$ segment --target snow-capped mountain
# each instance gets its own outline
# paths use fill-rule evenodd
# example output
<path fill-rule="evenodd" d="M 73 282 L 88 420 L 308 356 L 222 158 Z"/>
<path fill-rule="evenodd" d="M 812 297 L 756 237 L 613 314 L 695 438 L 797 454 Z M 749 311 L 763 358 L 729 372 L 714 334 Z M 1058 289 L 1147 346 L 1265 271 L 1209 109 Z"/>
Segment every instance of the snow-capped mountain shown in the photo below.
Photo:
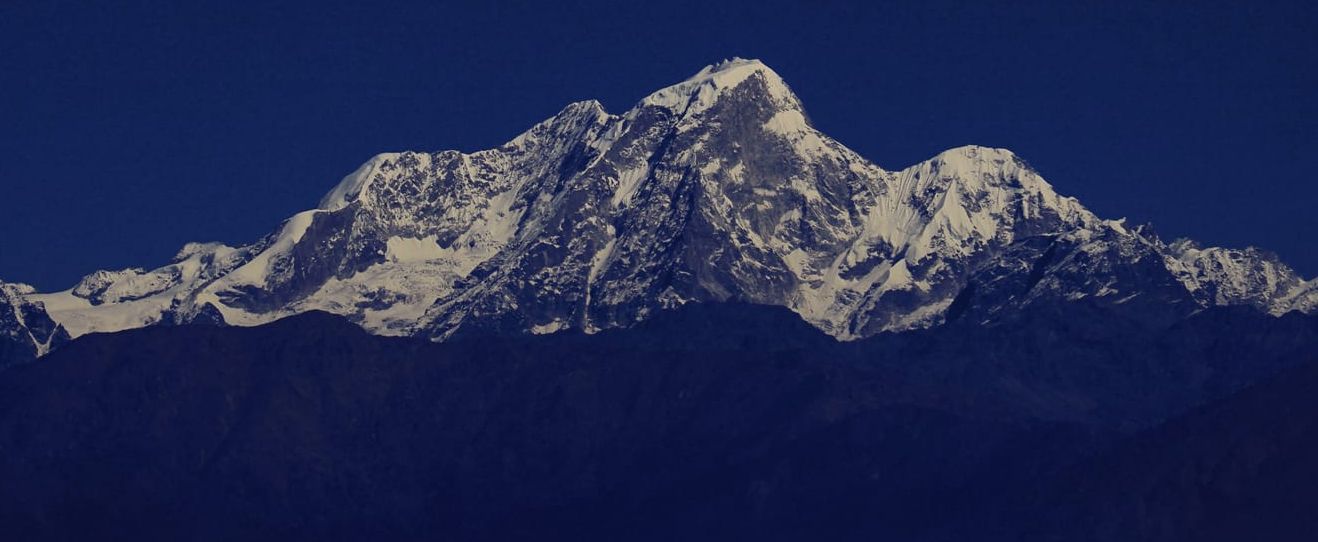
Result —
<path fill-rule="evenodd" d="M 812 324 L 841 340 L 934 325 L 958 316 L 991 322 L 1017 307 L 1042 301 L 1087 299 L 1110 304 L 1138 303 L 1183 316 L 1208 305 L 1246 304 L 1274 314 L 1318 308 L 1318 281 L 1305 281 L 1275 257 L 1262 251 L 1203 248 L 1186 241 L 1165 244 L 1145 229 L 1098 218 L 1073 198 L 1062 196 L 1022 160 L 1007 150 L 966 145 L 899 171 L 884 170 L 812 127 L 799 100 L 777 74 L 758 61 L 735 59 L 707 67 L 686 81 L 655 92 L 621 115 L 610 114 L 596 101 L 577 102 L 498 148 L 478 152 L 392 153 L 377 155 L 339 183 L 314 209 L 296 214 L 263 239 L 248 245 L 188 244 L 163 268 L 96 272 L 62 293 L 9 293 L 10 305 L 42 308 L 71 335 L 200 320 L 251 326 L 312 309 L 345 315 L 373 333 L 446 339 L 456 333 L 590 331 L 631 325 L 662 309 L 686 303 L 731 300 L 788 307 Z"/>
<path fill-rule="evenodd" d="M 1308 313 L 1318 307 L 1318 281 L 1305 281 L 1281 261 L 1275 254 L 1252 247 L 1241 249 L 1232 249 L 1212 247 L 1203 248 L 1190 239 L 1179 239 L 1167 247 L 1167 253 L 1177 259 L 1184 269 L 1179 271 L 1188 289 L 1205 302 L 1218 305 L 1251 305 L 1275 314 L 1296 310 Z"/>

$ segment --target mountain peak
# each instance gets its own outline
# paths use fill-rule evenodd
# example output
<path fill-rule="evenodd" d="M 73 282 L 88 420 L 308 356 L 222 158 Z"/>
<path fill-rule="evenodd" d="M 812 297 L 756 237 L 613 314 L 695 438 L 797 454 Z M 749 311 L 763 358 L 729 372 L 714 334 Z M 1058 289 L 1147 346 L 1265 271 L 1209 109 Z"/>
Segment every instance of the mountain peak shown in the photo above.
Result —
<path fill-rule="evenodd" d="M 321 201 L 318 206 L 319 210 L 336 211 L 345 207 L 354 200 L 361 191 L 380 165 L 397 157 L 399 153 L 381 153 L 373 157 L 363 164 L 359 168 L 342 179 Z"/>
<path fill-rule="evenodd" d="M 35 288 L 25 283 L 12 283 L 0 281 L 0 296 L 15 296 L 26 295 L 36 292 Z"/>
<path fill-rule="evenodd" d="M 710 106 L 726 91 L 736 88 L 749 79 L 760 78 L 769 99 L 799 109 L 799 101 L 779 75 L 759 60 L 735 57 L 705 67 L 692 76 L 681 82 L 652 93 L 641 101 L 638 107 L 652 106 L 666 108 L 680 113 L 693 114 Z"/>
<path fill-rule="evenodd" d="M 738 57 L 733 57 L 707 66 L 690 79 L 705 78 L 710 78 L 718 80 L 742 79 L 752 73 L 763 73 L 774 78 L 780 78 L 774 71 L 758 59 L 746 59 Z"/>
<path fill-rule="evenodd" d="M 979 145 L 970 144 L 949 149 L 937 155 L 935 159 L 946 161 L 961 160 L 971 160 L 975 161 L 990 160 L 1013 160 L 1017 159 L 1017 155 L 1008 149 L 988 147 Z"/>

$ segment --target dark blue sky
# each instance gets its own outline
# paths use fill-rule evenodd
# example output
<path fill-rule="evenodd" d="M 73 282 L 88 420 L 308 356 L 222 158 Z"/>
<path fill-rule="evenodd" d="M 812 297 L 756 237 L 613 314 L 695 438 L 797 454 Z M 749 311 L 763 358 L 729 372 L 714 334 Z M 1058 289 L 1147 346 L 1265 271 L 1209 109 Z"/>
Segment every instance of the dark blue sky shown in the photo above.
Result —
<path fill-rule="evenodd" d="M 1313 2 L 1262 6 L 1181 2 L 1113 7 L 1101 2 L 911 3 L 886 7 L 876 2 L 645 2 L 553 3 L 400 4 L 276 3 L 234 9 L 232 2 L 150 2 L 78 6 L 74 2 L 6 0 L 0 11 L 0 278 L 61 290 L 93 269 L 161 265 L 186 241 L 249 242 L 295 212 L 310 207 L 343 176 L 377 151 L 479 149 L 497 145 L 572 101 L 595 97 L 618 113 L 654 89 L 679 81 L 709 63 L 731 56 L 761 58 L 792 84 L 818 127 L 888 169 L 901 168 L 954 146 L 971 143 L 1010 148 L 1027 159 L 1064 194 L 1075 195 L 1102 216 L 1152 222 L 1165 238 L 1187 235 L 1215 245 L 1256 245 L 1275 250 L 1309 277 L 1318 272 L 1313 234 L 1318 231 L 1318 9 Z"/>

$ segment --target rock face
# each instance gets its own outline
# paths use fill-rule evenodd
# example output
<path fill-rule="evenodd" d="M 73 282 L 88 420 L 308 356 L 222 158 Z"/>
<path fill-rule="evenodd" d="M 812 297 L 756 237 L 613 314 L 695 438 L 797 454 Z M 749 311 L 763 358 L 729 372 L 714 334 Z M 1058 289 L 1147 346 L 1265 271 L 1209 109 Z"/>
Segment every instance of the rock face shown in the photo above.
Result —
<path fill-rule="evenodd" d="M 0 369 L 12 364 L 29 361 L 48 352 L 53 348 L 69 340 L 70 336 L 62 327 L 51 319 L 41 303 L 29 300 L 25 297 L 35 292 L 30 286 L 22 284 L 13 284 L 0 282 Z"/>
<path fill-rule="evenodd" d="M 788 307 L 811 324 L 841 340 L 929 326 L 960 316 L 991 322 L 1040 299 L 1100 298 L 1107 303 L 1143 303 L 1170 319 L 1210 306 L 1244 304 L 1275 314 L 1318 307 L 1318 290 L 1272 256 L 1256 250 L 1202 249 L 1188 242 L 1165 244 L 1150 233 L 1096 217 L 1073 198 L 1064 197 L 1010 151 L 972 146 L 957 148 L 900 171 L 885 171 L 812 127 L 799 100 L 777 74 L 757 61 L 736 59 L 705 68 L 690 79 L 650 95 L 622 115 L 609 114 L 595 101 L 576 103 L 498 148 L 468 154 L 453 152 L 379 154 L 341 182 L 312 210 L 296 214 L 264 239 L 243 247 L 191 244 L 162 269 L 97 272 L 66 292 L 23 295 L 40 303 L 73 335 L 198 320 L 254 325 L 313 309 L 344 315 L 373 333 L 445 339 L 460 333 L 546 333 L 570 328 L 592 331 L 633 325 L 661 309 L 693 302 L 735 301 Z"/>

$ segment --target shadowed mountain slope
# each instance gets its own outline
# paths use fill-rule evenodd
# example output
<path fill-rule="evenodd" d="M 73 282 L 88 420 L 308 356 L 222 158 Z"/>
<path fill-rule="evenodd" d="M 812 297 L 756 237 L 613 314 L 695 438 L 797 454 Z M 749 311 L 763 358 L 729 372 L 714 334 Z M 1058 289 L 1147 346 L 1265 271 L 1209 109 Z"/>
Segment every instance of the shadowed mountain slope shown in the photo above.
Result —
<path fill-rule="evenodd" d="M 1276 318 L 1240 308 L 1209 311 L 1166 328 L 1096 330 L 1089 319 L 1119 322 L 1120 316 L 1088 302 L 1023 312 L 1029 320 L 996 328 L 963 324 L 838 344 L 784 308 L 703 303 L 663 313 L 632 329 L 594 334 L 461 338 L 445 343 L 373 336 L 339 317 L 314 312 L 254 328 L 180 326 L 83 337 L 46 357 L 0 373 L 0 517 L 10 533 L 40 538 L 95 534 L 102 538 L 304 538 L 609 539 L 866 537 L 933 538 L 1009 490 L 1056 473 L 1134 432 L 1304 360 L 1318 343 L 1313 317 Z"/>

